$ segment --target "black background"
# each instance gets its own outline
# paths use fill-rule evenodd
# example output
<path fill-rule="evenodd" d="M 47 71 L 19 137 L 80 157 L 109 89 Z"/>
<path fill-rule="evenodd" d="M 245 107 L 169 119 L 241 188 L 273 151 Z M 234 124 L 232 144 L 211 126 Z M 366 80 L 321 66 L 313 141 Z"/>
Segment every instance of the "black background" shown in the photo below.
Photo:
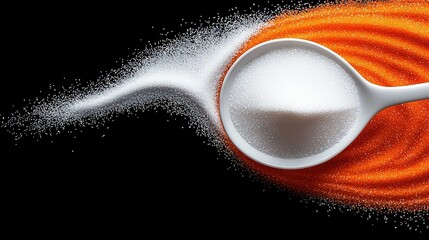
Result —
<path fill-rule="evenodd" d="M 349 213 L 329 212 L 315 204 L 305 204 L 288 192 L 279 190 L 231 166 L 230 160 L 223 158 L 215 148 L 207 145 L 204 137 L 197 136 L 194 129 L 188 129 L 186 117 L 173 117 L 161 110 L 152 110 L 132 116 L 124 115 L 100 128 L 83 127 L 72 135 L 63 133 L 52 137 L 44 137 L 39 140 L 29 137 L 14 142 L 13 136 L 1 129 L 1 147 L 2 197 L 5 201 L 3 217 L 15 234 L 81 235 L 85 230 L 96 236 L 100 234 L 136 234 L 140 237 L 150 234 L 197 234 L 200 230 L 204 235 L 219 234 L 227 237 L 232 231 L 242 236 L 249 234 L 279 234 L 283 239 L 298 234 L 303 237 L 314 234 L 318 237 L 351 236 L 424 237 L 402 227 L 380 221 L 367 221 L 365 217 Z M 268 7 L 282 1 L 234 1 L 224 2 L 206 1 L 195 4 L 190 1 L 153 1 L 149 7 L 141 4 L 105 4 L 90 6 L 73 2 L 61 6 L 34 4 L 13 6 L 3 9 L 10 16 L 2 15 L 2 54 L 1 113 L 5 115 L 26 105 L 23 99 L 44 98 L 49 91 L 49 85 L 69 86 L 78 78 L 84 85 L 96 80 L 101 74 L 120 67 L 120 59 L 129 59 L 136 50 L 143 49 L 148 41 L 155 41 L 165 38 L 159 34 L 166 31 L 183 32 L 189 25 L 180 27 L 183 18 L 188 22 L 231 13 L 232 8 L 247 10 L 255 3 Z"/>

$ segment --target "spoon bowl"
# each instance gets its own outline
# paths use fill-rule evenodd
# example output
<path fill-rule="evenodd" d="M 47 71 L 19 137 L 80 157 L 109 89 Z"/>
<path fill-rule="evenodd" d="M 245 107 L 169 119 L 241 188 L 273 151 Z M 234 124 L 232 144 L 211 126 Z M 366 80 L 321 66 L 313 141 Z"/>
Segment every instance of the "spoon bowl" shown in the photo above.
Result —
<path fill-rule="evenodd" d="M 252 48 L 239 57 L 230 68 L 223 81 L 220 94 L 220 115 L 222 124 L 227 135 L 235 146 L 250 159 L 271 167 L 283 169 L 298 169 L 310 167 L 326 162 L 337 155 L 353 142 L 369 122 L 379 111 L 390 106 L 429 98 L 429 83 L 425 83 L 398 87 L 385 87 L 373 84 L 360 75 L 350 64 L 339 55 L 331 50 L 319 44 L 307 40 L 287 38 L 264 42 Z M 233 120 L 233 112 L 235 107 L 232 103 L 234 97 L 233 88 L 237 81 L 242 81 L 239 75 L 242 70 L 248 67 L 258 59 L 270 52 L 282 49 L 298 49 L 317 54 L 331 60 L 348 75 L 357 93 L 357 108 L 354 118 L 340 138 L 333 141 L 327 148 L 317 152 L 309 152 L 305 154 L 290 156 L 285 156 L 277 154 L 269 147 L 262 149 L 254 144 L 249 136 L 244 136 L 237 121 Z M 282 116 L 282 121 L 293 121 L 294 125 L 285 125 L 288 130 L 278 124 L 279 121 L 268 122 L 263 118 L 256 121 L 257 117 L 252 117 L 248 119 L 243 119 L 244 124 L 265 125 L 269 127 L 260 129 L 260 134 L 270 136 L 281 129 L 290 138 L 299 139 L 301 133 L 306 133 L 304 128 L 313 127 L 319 123 L 317 121 L 305 124 L 310 119 L 320 119 L 317 112 L 304 121 L 294 115 L 278 113 L 279 111 L 286 112 L 293 111 L 285 107 L 277 111 L 278 116 Z M 252 111 L 252 105 L 258 105 L 258 101 L 264 101 L 264 97 L 249 103 L 247 110 Z M 296 149 L 302 146 L 303 142 L 297 141 L 292 147 Z M 331 119 L 328 126 L 336 126 L 335 118 Z M 269 137 L 261 140 L 269 145 Z M 262 114 L 274 114 L 270 111 Z M 306 151 L 306 147 L 302 147 L 302 151 Z M 311 98 L 313 96 L 309 95 L 305 97 Z M 266 129 L 274 129 L 272 132 Z M 330 141 L 328 138 L 322 141 Z"/>

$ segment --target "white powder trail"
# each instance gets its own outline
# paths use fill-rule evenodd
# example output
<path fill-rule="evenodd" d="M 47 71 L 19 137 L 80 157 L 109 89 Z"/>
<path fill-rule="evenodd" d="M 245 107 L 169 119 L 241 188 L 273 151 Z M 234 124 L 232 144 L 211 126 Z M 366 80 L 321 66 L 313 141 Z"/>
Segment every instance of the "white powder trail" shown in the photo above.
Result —
<path fill-rule="evenodd" d="M 235 14 L 225 17 L 220 17 L 208 26 L 188 29 L 185 33 L 181 33 L 172 38 L 161 41 L 144 50 L 121 69 L 116 70 L 83 90 L 73 86 L 66 91 L 60 91 L 51 97 L 39 100 L 22 111 L 17 111 L 0 124 L 17 138 L 27 135 L 48 135 L 59 133 L 70 126 L 96 125 L 100 122 L 105 122 L 115 115 L 127 112 L 132 109 L 143 111 L 152 107 L 163 107 L 172 113 L 189 117 L 190 124 L 196 127 L 197 134 L 206 136 L 213 141 L 222 144 L 218 136 L 221 125 L 217 110 L 216 96 L 220 78 L 231 59 L 250 36 L 260 29 L 275 12 L 268 13 L 257 12 L 247 15 Z"/>
<path fill-rule="evenodd" d="M 255 26 L 236 29 L 225 36 L 204 46 L 183 46 L 192 48 L 192 53 L 187 49 L 179 49 L 175 52 L 171 53 L 174 57 L 168 55 L 167 59 L 160 58 L 156 59 L 155 63 L 142 70 L 133 77 L 124 82 L 113 87 L 86 97 L 77 101 L 71 102 L 66 111 L 72 114 L 106 107 L 124 99 L 129 99 L 129 96 L 137 93 L 144 96 L 144 90 L 153 88 L 162 89 L 174 89 L 183 93 L 192 98 L 200 104 L 202 108 L 206 110 L 210 119 L 216 126 L 220 126 L 220 121 L 217 115 L 215 97 L 216 99 L 216 82 L 220 77 L 225 67 L 225 65 L 241 45 L 255 30 Z M 197 60 L 192 58 L 192 55 L 197 55 Z"/>

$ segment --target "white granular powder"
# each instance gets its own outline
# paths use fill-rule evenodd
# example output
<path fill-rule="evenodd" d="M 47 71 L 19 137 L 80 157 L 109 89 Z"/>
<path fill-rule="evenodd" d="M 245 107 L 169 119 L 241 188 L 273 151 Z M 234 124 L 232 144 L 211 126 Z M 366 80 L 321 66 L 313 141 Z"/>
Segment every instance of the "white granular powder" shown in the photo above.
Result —
<path fill-rule="evenodd" d="M 277 50 L 273 50 L 253 60 L 240 70 L 232 85 L 229 97 L 231 116 L 236 129 L 248 143 L 257 149 L 273 156 L 284 158 L 299 158 L 316 154 L 328 149 L 340 140 L 355 123 L 359 107 L 359 96 L 353 80 L 345 70 L 334 61 L 325 56 L 307 49 L 293 48 L 285 48 Z"/>
<path fill-rule="evenodd" d="M 150 46 L 118 70 L 112 70 L 111 74 L 102 77 L 92 85 L 82 90 L 73 86 L 65 91 L 58 91 L 52 96 L 34 101 L 34 103 L 22 111 L 17 111 L 1 122 L 0 127 L 5 127 L 18 139 L 25 135 L 48 135 L 60 133 L 71 125 L 79 126 L 88 125 L 99 126 L 107 122 L 118 114 L 125 114 L 132 111 L 138 112 L 154 107 L 162 107 L 172 114 L 188 116 L 190 125 L 196 128 L 197 134 L 207 136 L 215 146 L 224 146 L 217 134 L 221 126 L 216 107 L 216 97 L 219 80 L 226 68 L 228 63 L 245 41 L 270 19 L 270 15 L 256 13 L 245 15 L 234 14 L 220 18 L 208 26 L 188 29 L 185 33 L 180 33 L 173 38 L 165 40 Z"/>

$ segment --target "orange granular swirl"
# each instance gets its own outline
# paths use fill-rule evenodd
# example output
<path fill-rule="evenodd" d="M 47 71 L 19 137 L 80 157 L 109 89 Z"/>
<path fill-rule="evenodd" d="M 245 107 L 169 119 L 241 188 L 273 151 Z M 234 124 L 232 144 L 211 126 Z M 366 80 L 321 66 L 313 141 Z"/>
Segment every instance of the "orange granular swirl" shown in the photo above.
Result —
<path fill-rule="evenodd" d="M 429 210 L 429 99 L 387 108 L 376 115 L 359 136 L 348 148 L 333 159 L 323 164 L 310 168 L 299 170 L 284 170 L 267 167 L 249 159 L 241 153 L 227 140 L 231 147 L 245 164 L 269 179 L 289 189 L 311 196 L 323 197 L 342 203 L 371 207 L 410 210 Z M 321 44 L 338 53 L 369 81 L 384 86 L 397 86 L 429 82 L 429 1 L 385 1 L 366 3 L 329 4 L 297 12 L 286 12 L 274 18 L 263 28 L 248 40 L 231 62 L 231 64 L 243 53 L 253 46 L 268 40 L 283 38 L 298 38 L 310 40 Z"/>

